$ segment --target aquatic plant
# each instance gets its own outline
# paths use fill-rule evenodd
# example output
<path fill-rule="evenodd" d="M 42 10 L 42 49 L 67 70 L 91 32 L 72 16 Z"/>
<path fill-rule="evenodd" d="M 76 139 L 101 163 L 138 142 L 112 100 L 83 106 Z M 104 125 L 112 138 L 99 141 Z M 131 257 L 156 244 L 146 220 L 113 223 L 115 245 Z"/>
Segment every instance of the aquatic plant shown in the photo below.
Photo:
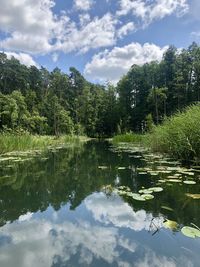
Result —
<path fill-rule="evenodd" d="M 172 154 L 172 156 L 182 160 L 190 161 L 192 160 L 199 161 L 200 159 L 200 105 L 196 104 L 186 108 L 183 112 L 179 112 L 175 115 L 165 120 L 163 124 L 155 127 L 151 134 L 147 135 L 145 140 L 147 145 L 150 146 L 153 151 Z"/>

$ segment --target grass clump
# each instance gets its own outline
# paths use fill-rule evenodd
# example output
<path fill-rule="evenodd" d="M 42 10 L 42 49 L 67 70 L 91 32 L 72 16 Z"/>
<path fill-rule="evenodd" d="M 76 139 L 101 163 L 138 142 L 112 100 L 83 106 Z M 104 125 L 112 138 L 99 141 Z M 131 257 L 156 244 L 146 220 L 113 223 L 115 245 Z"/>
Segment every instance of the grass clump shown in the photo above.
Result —
<path fill-rule="evenodd" d="M 198 105 L 193 105 L 187 108 L 183 112 L 179 112 L 173 116 L 165 120 L 163 124 L 155 127 L 152 133 L 147 136 L 148 144 L 152 149 L 154 151 L 171 154 L 172 156 L 182 160 L 191 161 L 191 160 L 200 161 L 200 104 L 196 104 Z"/>
<path fill-rule="evenodd" d="M 142 143 L 143 141 L 144 135 L 132 133 L 127 133 L 123 134 L 117 135 L 113 137 L 112 142 L 115 144 L 124 142 L 131 143 Z"/>
<path fill-rule="evenodd" d="M 69 136 L 65 135 L 58 137 L 52 136 L 48 136 L 32 135 L 28 133 L 17 134 L 15 133 L 1 133 L 0 136 L 0 154 L 2 154 L 8 152 L 16 151 L 37 150 L 37 149 L 42 150 L 49 148 L 47 147 L 55 146 L 64 145 L 68 143 L 74 143 L 85 140 L 85 138 L 76 136 Z"/>

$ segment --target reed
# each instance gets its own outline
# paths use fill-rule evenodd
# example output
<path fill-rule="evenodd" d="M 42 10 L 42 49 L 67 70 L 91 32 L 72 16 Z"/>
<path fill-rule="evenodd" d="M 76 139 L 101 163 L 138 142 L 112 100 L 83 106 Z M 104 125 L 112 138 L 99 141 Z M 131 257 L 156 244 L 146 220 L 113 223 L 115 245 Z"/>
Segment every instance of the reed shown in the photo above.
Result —
<path fill-rule="evenodd" d="M 7 152 L 16 151 L 35 150 L 37 149 L 42 150 L 46 149 L 51 146 L 65 145 L 65 144 L 78 142 L 83 141 L 84 141 L 84 137 L 74 136 L 62 136 L 58 137 L 50 136 L 45 136 L 33 135 L 26 133 L 22 134 L 6 133 L 1 133 L 0 136 L 0 154 L 6 153 Z"/>
<path fill-rule="evenodd" d="M 183 112 L 179 112 L 173 116 L 165 120 L 163 124 L 154 128 L 152 133 L 146 136 L 146 143 L 150 146 L 152 150 L 160 152 L 167 153 L 179 159 L 189 161 L 193 160 L 198 161 L 200 160 L 200 104 L 196 104 L 186 108 Z"/>

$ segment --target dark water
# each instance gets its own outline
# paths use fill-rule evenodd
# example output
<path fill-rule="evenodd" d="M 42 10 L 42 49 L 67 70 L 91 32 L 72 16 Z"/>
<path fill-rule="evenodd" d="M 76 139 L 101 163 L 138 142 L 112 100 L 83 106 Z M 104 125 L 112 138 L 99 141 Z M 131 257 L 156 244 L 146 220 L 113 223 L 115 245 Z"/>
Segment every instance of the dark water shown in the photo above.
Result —
<path fill-rule="evenodd" d="M 193 239 L 185 236 L 179 231 L 181 227 L 193 223 L 200 226 L 200 201 L 187 198 L 184 193 L 200 193 L 199 182 L 195 185 L 163 185 L 164 191 L 156 194 L 155 199 L 144 202 L 123 198 L 110 191 L 105 190 L 105 185 L 117 186 L 122 185 L 129 186 L 133 192 L 137 192 L 142 186 L 147 187 L 155 185 L 158 178 L 137 174 L 136 167 L 145 166 L 145 162 L 137 158 L 130 157 L 129 153 L 124 152 L 116 153 L 110 151 L 108 143 L 96 143 L 92 142 L 76 147 L 61 150 L 57 152 L 51 152 L 44 156 L 49 159 L 37 157 L 30 161 L 19 163 L 9 166 L 2 165 L 0 171 L 0 267 L 7 267 L 70 267 L 87 266 L 102 267 L 110 266 L 114 267 L 179 266 L 200 266 L 200 238 Z M 166 218 L 177 221 L 180 226 L 177 230 L 163 228 L 163 222 Z M 99 169 L 98 166 L 107 166 L 107 169 Z M 120 165 L 128 168 L 119 171 Z M 169 207 L 174 210 L 167 210 L 162 207 Z"/>

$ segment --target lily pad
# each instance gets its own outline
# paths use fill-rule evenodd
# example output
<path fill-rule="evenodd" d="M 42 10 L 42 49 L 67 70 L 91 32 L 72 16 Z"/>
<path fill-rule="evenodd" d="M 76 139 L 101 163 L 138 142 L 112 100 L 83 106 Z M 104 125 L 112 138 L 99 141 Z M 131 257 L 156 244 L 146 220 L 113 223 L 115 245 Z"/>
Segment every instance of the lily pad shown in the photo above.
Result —
<path fill-rule="evenodd" d="M 165 228 L 170 228 L 168 229 L 176 230 L 178 227 L 178 223 L 175 221 L 170 220 L 166 220 L 163 224 Z"/>
<path fill-rule="evenodd" d="M 157 176 L 159 173 L 160 172 L 153 171 L 149 171 L 149 174 L 153 176 Z"/>
<path fill-rule="evenodd" d="M 160 180 L 157 181 L 161 183 L 166 183 L 166 180 L 164 180 L 160 179 Z"/>
<path fill-rule="evenodd" d="M 159 170 L 159 173 L 168 174 L 169 174 L 173 171 L 167 170 Z"/>
<path fill-rule="evenodd" d="M 185 195 L 193 199 L 200 199 L 200 194 L 190 194 L 188 193 Z"/>
<path fill-rule="evenodd" d="M 161 187 L 154 187 L 147 189 L 150 190 L 154 192 L 162 192 L 163 190 L 163 188 Z"/>
<path fill-rule="evenodd" d="M 146 200 L 150 200 L 154 198 L 155 197 L 151 194 L 143 194 L 140 196 Z"/>
<path fill-rule="evenodd" d="M 131 191 L 131 189 L 127 186 L 119 186 L 118 189 L 120 190 L 127 191 Z"/>
<path fill-rule="evenodd" d="M 171 175 L 171 176 L 166 177 L 169 179 L 175 179 L 179 178 L 175 175 Z"/>
<path fill-rule="evenodd" d="M 184 226 L 181 230 L 182 233 L 186 236 L 192 238 L 200 237 L 200 230 L 197 229 L 192 227 L 186 226 Z"/>
<path fill-rule="evenodd" d="M 141 194 L 133 193 L 129 193 L 131 194 L 127 195 L 135 200 L 140 201 L 145 201 L 145 198 L 140 195 Z"/>
<path fill-rule="evenodd" d="M 140 192 L 138 193 L 143 194 L 151 194 L 153 191 L 149 189 L 142 189 L 138 191 Z"/>
<path fill-rule="evenodd" d="M 168 181 L 177 183 L 181 183 L 182 181 L 178 179 L 169 179 Z"/>
<path fill-rule="evenodd" d="M 196 184 L 196 182 L 194 181 L 189 180 L 185 180 L 184 182 L 183 180 L 183 183 L 191 185 Z"/>
<path fill-rule="evenodd" d="M 109 168 L 106 166 L 98 166 L 98 168 L 102 170 L 107 169 Z"/>

